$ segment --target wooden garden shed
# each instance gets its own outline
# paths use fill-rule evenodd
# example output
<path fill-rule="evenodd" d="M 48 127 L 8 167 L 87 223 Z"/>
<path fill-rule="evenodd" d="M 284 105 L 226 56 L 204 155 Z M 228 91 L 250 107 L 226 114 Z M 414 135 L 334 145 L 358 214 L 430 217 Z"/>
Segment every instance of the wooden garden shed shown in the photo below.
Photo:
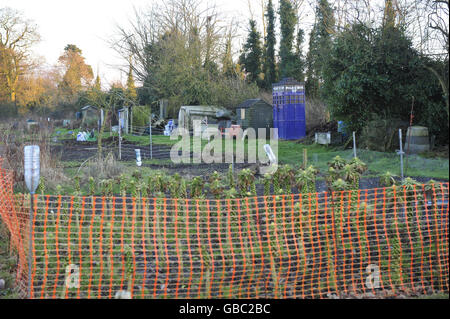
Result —
<path fill-rule="evenodd" d="M 238 125 L 244 130 L 248 128 L 253 128 L 257 135 L 258 131 L 258 128 L 265 128 L 268 137 L 270 133 L 270 128 L 273 128 L 273 106 L 261 99 L 249 99 L 242 103 L 236 107 L 236 120 Z"/>

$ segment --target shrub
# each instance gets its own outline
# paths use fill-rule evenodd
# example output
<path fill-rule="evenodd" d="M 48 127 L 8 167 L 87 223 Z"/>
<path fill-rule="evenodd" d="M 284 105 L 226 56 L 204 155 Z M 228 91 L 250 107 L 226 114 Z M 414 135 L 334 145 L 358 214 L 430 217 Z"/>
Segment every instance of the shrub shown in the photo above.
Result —
<path fill-rule="evenodd" d="M 320 90 L 334 118 L 338 120 L 344 120 L 348 125 L 350 130 L 360 132 L 366 125 L 373 113 L 387 121 L 397 118 L 408 120 L 410 114 L 412 102 L 414 97 L 415 124 L 433 125 L 437 131 L 444 133 L 438 126 L 443 124 L 447 129 L 448 121 L 442 91 L 437 80 L 425 66 L 435 63 L 428 58 L 422 57 L 413 47 L 412 43 L 401 28 L 381 28 L 374 29 L 361 24 L 355 24 L 337 35 L 330 53 L 331 57 L 324 66 L 324 83 Z M 443 121 L 438 123 L 433 114 L 438 114 Z"/>
<path fill-rule="evenodd" d="M 238 184 L 239 192 L 242 197 L 249 196 L 256 196 L 255 178 L 254 173 L 254 172 L 249 169 L 244 169 L 239 172 L 238 177 Z"/>
<path fill-rule="evenodd" d="M 318 173 L 318 170 L 311 166 L 310 166 L 306 169 L 300 169 L 297 173 L 295 177 L 295 182 L 298 189 L 300 193 L 311 193 L 316 192 L 316 177 Z"/>

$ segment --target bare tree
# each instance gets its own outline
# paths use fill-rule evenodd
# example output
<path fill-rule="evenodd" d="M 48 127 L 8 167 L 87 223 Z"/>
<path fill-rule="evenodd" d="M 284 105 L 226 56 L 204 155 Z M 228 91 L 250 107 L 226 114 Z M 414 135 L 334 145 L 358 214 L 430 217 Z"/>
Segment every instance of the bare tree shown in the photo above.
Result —
<path fill-rule="evenodd" d="M 0 76 L 5 77 L 9 97 L 12 102 L 16 102 L 16 96 L 19 77 L 25 74 L 27 70 L 31 66 L 30 51 L 31 46 L 40 40 L 36 25 L 32 21 L 22 18 L 22 13 L 8 7 L 0 8 Z"/>
<path fill-rule="evenodd" d="M 449 0 L 428 0 L 427 3 L 431 10 L 428 16 L 428 24 L 430 31 L 430 38 L 440 44 L 440 48 L 442 51 L 445 62 L 445 70 L 440 72 L 431 66 L 426 66 L 438 79 L 444 93 L 446 104 L 447 115 L 449 116 L 449 82 L 448 73 L 449 51 Z"/>
<path fill-rule="evenodd" d="M 449 53 L 449 0 L 427 0 L 427 5 L 429 8 L 428 19 L 428 23 L 430 38 L 440 44 L 440 48 L 444 50 L 447 55 L 447 60 Z"/>
<path fill-rule="evenodd" d="M 433 61 L 440 61 L 442 68 L 436 67 L 436 65 L 428 64 L 424 67 L 429 70 L 438 80 L 444 93 L 447 115 L 449 115 L 449 84 L 448 73 L 449 51 L 449 0 L 403 0 L 410 3 L 408 15 L 409 15 L 411 23 L 408 24 L 409 33 L 421 54 L 429 57 Z"/>
<path fill-rule="evenodd" d="M 121 26 L 117 26 L 117 37 L 111 43 L 112 47 L 122 56 L 127 60 L 132 55 L 134 61 L 133 70 L 138 80 L 144 81 L 148 75 L 149 65 L 151 64 L 148 53 L 150 48 L 163 38 L 169 34 L 180 43 L 180 46 L 188 47 L 194 40 L 199 42 L 198 44 L 200 59 L 204 65 L 210 62 L 219 62 L 221 55 L 221 47 L 226 31 L 226 24 L 217 11 L 215 6 L 208 6 L 204 7 L 201 1 L 197 0 L 170 0 L 157 5 L 156 4 L 145 10 L 139 10 L 135 8 L 135 15 L 133 19 L 129 21 L 129 27 Z"/>

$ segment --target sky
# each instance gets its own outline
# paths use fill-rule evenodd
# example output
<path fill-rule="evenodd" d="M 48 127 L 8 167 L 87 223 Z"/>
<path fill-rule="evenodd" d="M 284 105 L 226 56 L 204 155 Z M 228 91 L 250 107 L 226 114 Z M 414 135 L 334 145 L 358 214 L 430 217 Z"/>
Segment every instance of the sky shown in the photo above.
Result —
<path fill-rule="evenodd" d="M 54 65 L 67 44 L 76 44 L 82 51 L 87 63 L 91 65 L 96 75 L 98 70 L 103 82 L 110 84 L 117 81 L 126 81 L 126 76 L 119 71 L 117 66 L 124 62 L 109 45 L 108 41 L 114 34 L 116 24 L 125 26 L 134 13 L 134 7 L 145 7 L 153 2 L 162 0 L 80 0 L 76 1 L 58 0 L 0 0 L 0 7 L 8 6 L 22 12 L 24 18 L 33 20 L 38 27 L 41 38 L 41 42 L 34 47 L 35 54 L 44 58 L 47 65 Z M 243 17 L 250 14 L 247 0 L 229 0 L 223 1 L 217 0 L 216 4 L 219 12 L 229 16 Z M 254 11 L 259 9 L 260 0 L 251 0 Z"/>
<path fill-rule="evenodd" d="M 41 37 L 41 42 L 34 47 L 35 56 L 42 57 L 47 66 L 55 65 L 67 44 L 76 44 L 82 51 L 87 63 L 92 66 L 95 75 L 99 72 L 103 85 L 108 86 L 117 81 L 124 83 L 127 76 L 120 71 L 120 66 L 124 65 L 124 61 L 110 46 L 108 42 L 115 34 L 117 25 L 126 26 L 134 14 L 134 8 L 144 8 L 154 3 L 162 3 L 164 0 L 45 0 L 0 0 L 0 8 L 7 6 L 22 12 L 24 18 L 33 20 L 37 26 Z M 218 12 L 228 21 L 232 18 L 239 24 L 237 40 L 233 47 L 236 52 L 241 46 L 247 32 L 248 20 L 253 15 L 259 26 L 260 31 L 262 31 L 261 23 L 262 15 L 261 0 L 199 0 L 203 4 L 215 4 Z M 302 4 L 298 13 L 301 27 L 306 31 L 304 48 L 308 42 L 309 31 L 314 21 L 314 14 L 312 9 L 316 0 L 296 0 Z M 382 4 L 384 0 L 371 0 L 371 5 Z M 275 6 L 279 1 L 274 1 Z"/>

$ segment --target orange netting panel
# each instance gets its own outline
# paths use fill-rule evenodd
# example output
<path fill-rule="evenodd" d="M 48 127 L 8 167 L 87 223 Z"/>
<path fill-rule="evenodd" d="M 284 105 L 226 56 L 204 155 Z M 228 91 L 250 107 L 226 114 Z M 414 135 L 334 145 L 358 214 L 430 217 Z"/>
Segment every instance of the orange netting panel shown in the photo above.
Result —
<path fill-rule="evenodd" d="M 13 192 L 14 176 L 14 172 L 2 168 L 3 163 L 3 159 L 0 157 L 0 218 L 6 225 L 10 233 L 10 251 L 16 253 L 18 257 L 18 264 L 16 280 L 16 285 L 17 291 L 21 296 L 25 297 L 28 283 L 28 246 L 30 237 L 29 234 L 29 209 L 25 208 L 27 199 L 30 200 L 30 196 L 22 195 L 15 195 Z"/>
<path fill-rule="evenodd" d="M 401 187 L 328 193 L 284 195 L 223 200 L 111 197 L 35 196 L 35 205 L 31 236 L 31 298 L 115 298 L 119 292 L 135 298 L 328 298 L 356 295 L 417 292 L 421 293 L 448 292 L 449 267 L 448 260 L 448 205 L 449 183 L 431 186 Z M 28 209 L 15 210 L 6 199 L 12 196 L 2 188 L 0 212 L 12 233 L 13 242 L 22 254 L 26 253 L 28 231 L 25 218 L 14 222 L 14 214 Z M 28 268 L 28 261 L 21 258 L 19 269 Z M 23 205 L 29 207 L 29 199 L 24 198 Z"/>

